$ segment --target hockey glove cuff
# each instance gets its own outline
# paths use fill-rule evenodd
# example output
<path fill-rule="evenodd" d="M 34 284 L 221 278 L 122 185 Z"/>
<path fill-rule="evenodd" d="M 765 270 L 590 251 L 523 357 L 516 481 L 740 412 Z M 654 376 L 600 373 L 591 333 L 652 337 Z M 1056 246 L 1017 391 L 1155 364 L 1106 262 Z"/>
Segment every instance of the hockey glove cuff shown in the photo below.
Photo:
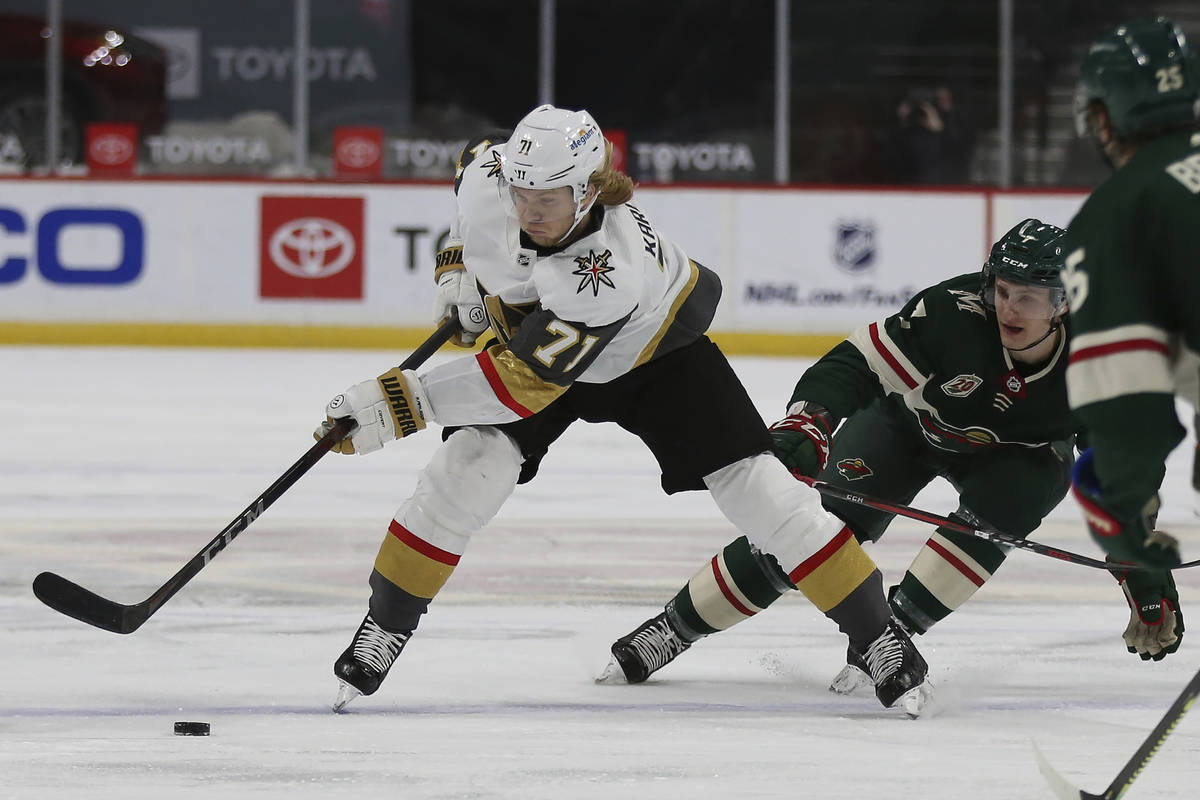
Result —
<path fill-rule="evenodd" d="M 478 336 L 488 329 L 489 324 L 475 280 L 466 271 L 463 259 L 463 248 L 461 244 L 456 244 L 439 251 L 436 258 L 435 279 L 437 285 L 434 306 L 434 320 L 439 325 L 456 311 L 462 328 L 452 336 L 450 342 L 461 347 L 473 346 Z"/>
<path fill-rule="evenodd" d="M 1109 558 L 1109 570 L 1119 582 L 1131 611 L 1130 620 L 1123 636 L 1128 652 L 1138 654 L 1142 660 L 1161 660 L 1179 648 L 1185 628 L 1177 591 L 1171 570 L 1137 569 Z"/>
<path fill-rule="evenodd" d="M 772 449 L 777 458 L 796 475 L 816 478 L 828 462 L 832 432 L 836 424 L 831 414 L 824 407 L 810 402 L 800 401 L 790 407 L 788 416 L 772 424 L 769 429 L 773 442 Z"/>
<path fill-rule="evenodd" d="M 1093 538 L 1107 554 L 1118 560 L 1158 568 L 1171 568 L 1181 563 L 1177 541 L 1168 534 L 1154 530 L 1159 504 L 1157 495 L 1150 498 L 1140 511 L 1130 519 L 1122 519 L 1106 504 L 1094 468 L 1094 451 L 1090 448 L 1080 455 L 1072 470 L 1072 486 L 1073 492 L 1082 509 L 1086 523 Z"/>
<path fill-rule="evenodd" d="M 331 449 L 342 454 L 365 454 L 379 449 L 388 442 L 412 434 L 426 427 L 429 405 L 415 371 L 393 368 L 376 379 L 360 382 L 333 398 L 326 407 L 327 420 L 314 431 L 314 438 L 320 439 L 332 426 L 335 419 L 352 417 L 357 424 L 350 434 Z"/>

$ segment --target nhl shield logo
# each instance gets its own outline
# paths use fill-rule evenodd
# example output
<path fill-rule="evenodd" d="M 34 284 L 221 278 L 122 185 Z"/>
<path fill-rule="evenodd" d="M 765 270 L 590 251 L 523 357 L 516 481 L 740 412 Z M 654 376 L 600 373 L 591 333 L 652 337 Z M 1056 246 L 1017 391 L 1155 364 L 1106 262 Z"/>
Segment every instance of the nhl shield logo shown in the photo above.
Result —
<path fill-rule="evenodd" d="M 875 257 L 875 225 L 869 221 L 838 221 L 833 254 L 836 265 L 845 272 L 858 273 L 871 267 Z"/>
<path fill-rule="evenodd" d="M 1010 395 L 1016 397 L 1024 397 L 1026 385 L 1022 376 L 1014 369 L 1004 376 L 1003 383 L 1006 392 Z"/>

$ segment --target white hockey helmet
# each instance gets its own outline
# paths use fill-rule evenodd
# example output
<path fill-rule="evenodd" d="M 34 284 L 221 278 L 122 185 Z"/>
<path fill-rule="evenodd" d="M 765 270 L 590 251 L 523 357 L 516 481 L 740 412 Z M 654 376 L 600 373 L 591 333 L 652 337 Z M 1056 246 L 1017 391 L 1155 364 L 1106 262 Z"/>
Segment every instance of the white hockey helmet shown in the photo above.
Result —
<path fill-rule="evenodd" d="M 545 104 L 534 109 L 519 122 L 499 155 L 504 180 L 513 187 L 537 190 L 571 187 L 574 204 L 576 224 L 588 212 L 594 199 L 588 199 L 588 186 L 591 175 L 603 167 L 606 156 L 606 144 L 601 130 L 587 110 L 572 111 Z"/>

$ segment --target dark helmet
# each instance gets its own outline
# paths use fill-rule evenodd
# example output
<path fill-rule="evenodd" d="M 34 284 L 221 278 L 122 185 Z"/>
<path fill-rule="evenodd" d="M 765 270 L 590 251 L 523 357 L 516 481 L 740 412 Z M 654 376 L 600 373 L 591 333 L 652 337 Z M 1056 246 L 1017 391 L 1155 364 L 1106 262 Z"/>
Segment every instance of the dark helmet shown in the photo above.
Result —
<path fill-rule="evenodd" d="M 995 285 L 997 277 L 1019 284 L 1050 287 L 1050 307 L 1057 309 L 1065 304 L 1065 290 L 1061 275 L 1065 258 L 1062 238 L 1065 233 L 1064 229 L 1030 218 L 1016 225 L 999 239 L 993 246 L 981 272 L 982 299 L 989 308 L 995 309 Z"/>
<path fill-rule="evenodd" d="M 1194 122 L 1200 114 L 1200 66 L 1181 29 L 1167 18 L 1122 23 L 1096 40 L 1082 63 L 1076 87 L 1074 105 L 1077 132 L 1081 137 L 1087 134 L 1087 109 L 1092 100 L 1103 102 L 1116 135 L 1127 140 L 1142 132 Z"/>

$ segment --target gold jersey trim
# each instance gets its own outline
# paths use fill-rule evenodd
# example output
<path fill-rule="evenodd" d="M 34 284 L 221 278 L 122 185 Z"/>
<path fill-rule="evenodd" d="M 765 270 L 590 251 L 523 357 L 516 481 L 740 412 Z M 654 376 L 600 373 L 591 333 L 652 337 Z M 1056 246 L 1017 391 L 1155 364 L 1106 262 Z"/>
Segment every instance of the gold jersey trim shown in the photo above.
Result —
<path fill-rule="evenodd" d="M 641 352 L 635 362 L 634 367 L 640 366 L 650 360 L 673 323 L 680 309 L 691 294 L 698 282 L 699 276 L 699 269 L 693 260 L 689 259 L 688 263 L 690 271 L 688 281 L 675 298 L 668 313 L 659 329 Z"/>

